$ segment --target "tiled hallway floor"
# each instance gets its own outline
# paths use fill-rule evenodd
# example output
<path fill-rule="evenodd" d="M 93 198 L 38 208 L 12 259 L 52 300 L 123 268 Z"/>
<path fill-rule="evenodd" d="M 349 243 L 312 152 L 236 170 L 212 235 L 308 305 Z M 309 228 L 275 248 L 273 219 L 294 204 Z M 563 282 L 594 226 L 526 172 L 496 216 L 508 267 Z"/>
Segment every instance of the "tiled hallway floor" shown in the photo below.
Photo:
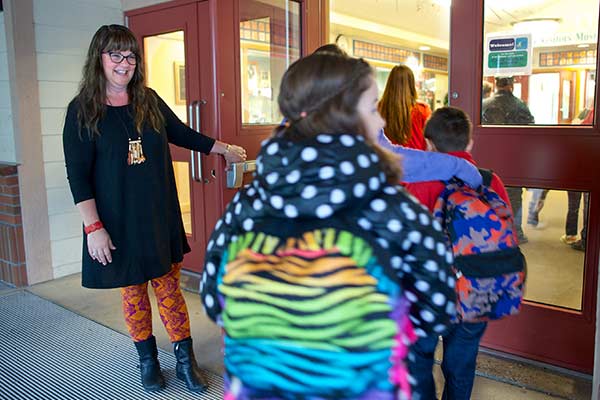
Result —
<path fill-rule="evenodd" d="M 574 377 L 541 368 L 503 359 L 490 355 L 481 353 L 478 362 L 478 375 L 476 379 L 472 399 L 491 400 L 543 400 L 560 399 L 589 400 L 591 396 L 591 380 Z M 25 290 L 49 300 L 90 319 L 122 333 L 127 333 L 121 315 L 119 290 L 91 290 L 80 287 L 80 274 L 70 276 L 30 287 Z M 193 339 L 197 358 L 202 367 L 219 374 L 223 372 L 223 365 L 220 350 L 220 341 L 219 330 L 205 317 L 197 294 L 184 292 L 190 313 Z M 153 316 L 156 338 L 161 349 L 170 350 L 171 345 L 156 311 Z M 435 372 L 438 383 L 442 381 L 440 368 L 436 365 Z M 132 371 L 133 380 L 137 383 L 137 371 Z"/>

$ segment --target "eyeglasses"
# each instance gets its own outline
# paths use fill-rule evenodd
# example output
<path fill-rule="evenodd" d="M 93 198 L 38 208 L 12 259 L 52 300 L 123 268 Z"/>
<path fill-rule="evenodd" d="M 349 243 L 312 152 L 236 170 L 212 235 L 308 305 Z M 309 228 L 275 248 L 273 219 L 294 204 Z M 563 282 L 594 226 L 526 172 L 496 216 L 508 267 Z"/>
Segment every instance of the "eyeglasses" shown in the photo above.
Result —
<path fill-rule="evenodd" d="M 126 59 L 128 64 L 131 65 L 136 65 L 137 63 L 137 55 L 133 53 L 130 54 L 126 56 L 118 52 L 113 52 L 109 51 L 104 53 L 108 54 L 112 62 L 119 64 L 125 59 Z"/>

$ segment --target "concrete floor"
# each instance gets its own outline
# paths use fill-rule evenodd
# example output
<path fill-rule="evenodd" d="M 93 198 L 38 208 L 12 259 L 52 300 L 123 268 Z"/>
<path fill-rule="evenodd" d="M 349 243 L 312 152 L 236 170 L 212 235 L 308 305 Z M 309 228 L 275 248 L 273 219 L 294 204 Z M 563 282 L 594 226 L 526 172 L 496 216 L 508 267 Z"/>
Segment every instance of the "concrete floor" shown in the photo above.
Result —
<path fill-rule="evenodd" d="M 533 367 L 480 353 L 478 372 L 475 383 L 472 399 L 499 400 L 541 400 L 560 399 L 589 400 L 591 396 L 591 381 Z M 127 333 L 121 314 L 120 295 L 118 290 L 91 290 L 80 287 L 80 274 L 77 274 L 29 287 L 27 291 L 60 305 L 81 315 L 124 334 Z M 184 292 L 191 318 L 192 333 L 196 355 L 199 363 L 202 367 L 216 373 L 222 374 L 223 366 L 220 348 L 220 331 L 204 315 L 198 295 L 190 292 Z M 156 311 L 153 316 L 155 333 L 159 347 L 170 351 L 171 345 Z M 436 366 L 434 371 L 439 388 L 443 380 L 440 368 Z M 17 290 L 0 286 L 0 291 Z M 503 374 L 512 370 L 512 375 Z"/>

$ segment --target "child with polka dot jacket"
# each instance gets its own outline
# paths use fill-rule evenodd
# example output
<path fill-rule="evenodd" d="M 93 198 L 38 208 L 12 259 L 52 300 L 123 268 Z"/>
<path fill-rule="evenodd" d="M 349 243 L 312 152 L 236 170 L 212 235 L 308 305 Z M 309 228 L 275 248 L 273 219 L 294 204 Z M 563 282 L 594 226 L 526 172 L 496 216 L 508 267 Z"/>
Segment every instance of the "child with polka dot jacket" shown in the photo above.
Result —
<path fill-rule="evenodd" d="M 225 399 L 354 399 L 410 399 L 410 379 L 405 364 L 409 345 L 419 337 L 445 332 L 455 311 L 454 276 L 449 268 L 452 258 L 445 245 L 440 226 L 429 213 L 398 185 L 400 174 L 397 157 L 374 144 L 384 123 L 377 110 L 377 90 L 372 69 L 364 60 L 329 54 L 315 54 L 296 61 L 284 74 L 278 100 L 280 109 L 289 122 L 276 130 L 272 138 L 264 142 L 257 160 L 257 171 L 253 182 L 238 192 L 217 224 L 208 244 L 201 293 L 206 313 L 224 329 Z"/>

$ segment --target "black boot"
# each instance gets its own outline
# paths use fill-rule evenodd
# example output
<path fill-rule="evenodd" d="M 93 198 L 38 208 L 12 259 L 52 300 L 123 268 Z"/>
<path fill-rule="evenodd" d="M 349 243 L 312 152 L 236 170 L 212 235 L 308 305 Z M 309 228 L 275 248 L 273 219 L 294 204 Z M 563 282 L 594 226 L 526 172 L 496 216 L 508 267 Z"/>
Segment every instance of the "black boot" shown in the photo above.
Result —
<path fill-rule="evenodd" d="M 165 387 L 165 383 L 164 378 L 160 369 L 156 340 L 154 336 L 153 336 L 148 339 L 140 342 L 134 342 L 138 353 L 140 362 L 141 380 L 145 391 L 152 392 L 157 391 Z"/>
<path fill-rule="evenodd" d="M 187 338 L 173 343 L 174 347 L 174 352 L 177 360 L 176 369 L 176 374 L 177 378 L 183 380 L 190 391 L 195 392 L 202 392 L 208 388 L 208 384 L 202 375 L 197 365 L 193 351 L 192 338 Z"/>

